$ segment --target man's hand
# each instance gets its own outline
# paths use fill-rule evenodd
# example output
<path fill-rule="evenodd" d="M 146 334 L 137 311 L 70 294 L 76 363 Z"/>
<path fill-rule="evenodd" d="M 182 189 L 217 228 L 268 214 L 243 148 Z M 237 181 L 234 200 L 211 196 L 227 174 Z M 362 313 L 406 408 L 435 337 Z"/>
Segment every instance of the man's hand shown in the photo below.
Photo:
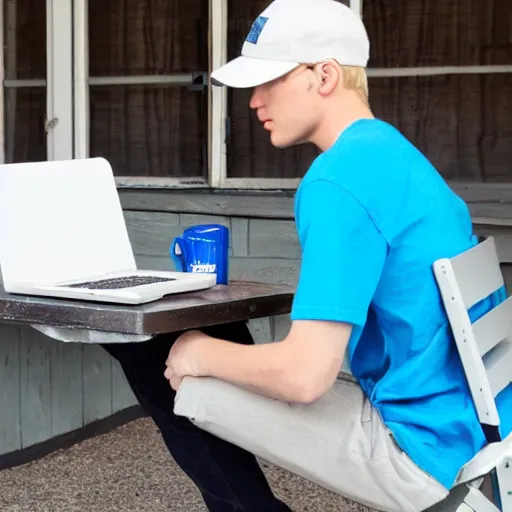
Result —
<path fill-rule="evenodd" d="M 165 378 L 169 381 L 171 386 L 174 390 L 178 390 L 182 380 L 186 376 L 202 376 L 201 357 L 202 348 L 205 342 L 208 343 L 209 337 L 200 331 L 196 330 L 190 330 L 179 336 L 173 345 L 166 361 L 167 368 L 164 373 Z"/>
<path fill-rule="evenodd" d="M 294 321 L 288 335 L 280 342 L 245 345 L 211 337 L 199 331 L 188 331 L 179 337 L 170 351 L 165 374 L 173 389 L 177 390 L 185 376 L 218 378 L 271 398 L 300 403 L 311 403 L 323 396 L 332 386 L 340 370 L 353 326 L 341 322 L 315 321 Z"/>

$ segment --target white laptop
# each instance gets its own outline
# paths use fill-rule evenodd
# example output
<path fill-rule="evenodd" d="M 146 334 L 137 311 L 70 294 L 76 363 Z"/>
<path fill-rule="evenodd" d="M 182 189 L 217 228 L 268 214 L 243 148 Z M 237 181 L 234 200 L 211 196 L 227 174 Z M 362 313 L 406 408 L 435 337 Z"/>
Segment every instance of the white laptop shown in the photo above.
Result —
<path fill-rule="evenodd" d="M 0 261 L 5 291 L 9 293 L 130 304 L 148 303 L 166 295 L 210 288 L 216 283 L 216 274 L 142 270 L 137 269 L 111 167 L 104 158 L 0 165 Z M 174 267 L 169 257 L 169 268 Z"/>

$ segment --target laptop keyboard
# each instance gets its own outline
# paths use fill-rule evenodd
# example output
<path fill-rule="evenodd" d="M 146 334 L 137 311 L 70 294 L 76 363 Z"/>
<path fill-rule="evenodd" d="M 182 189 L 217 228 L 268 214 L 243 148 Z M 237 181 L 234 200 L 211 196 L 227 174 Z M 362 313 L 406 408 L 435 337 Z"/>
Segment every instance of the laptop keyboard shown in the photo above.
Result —
<path fill-rule="evenodd" d="M 168 281 L 175 281 L 176 279 L 172 278 L 152 276 L 123 276 L 125 277 L 112 278 L 89 282 L 83 282 L 71 284 L 66 286 L 73 288 L 102 289 L 117 289 L 126 288 Z"/>

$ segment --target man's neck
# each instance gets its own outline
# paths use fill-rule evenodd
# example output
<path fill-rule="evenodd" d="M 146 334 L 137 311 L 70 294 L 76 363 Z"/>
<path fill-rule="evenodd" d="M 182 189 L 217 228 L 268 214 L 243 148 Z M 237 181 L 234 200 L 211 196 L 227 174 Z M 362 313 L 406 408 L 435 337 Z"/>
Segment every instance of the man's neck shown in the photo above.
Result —
<path fill-rule="evenodd" d="M 316 131 L 310 141 L 314 144 L 323 152 L 329 149 L 338 139 L 343 131 L 356 121 L 363 119 L 374 119 L 374 115 L 370 109 L 360 98 L 355 91 L 350 91 L 350 94 L 345 93 L 343 100 L 338 102 L 332 102 L 326 109 L 326 114 L 321 124 Z"/>

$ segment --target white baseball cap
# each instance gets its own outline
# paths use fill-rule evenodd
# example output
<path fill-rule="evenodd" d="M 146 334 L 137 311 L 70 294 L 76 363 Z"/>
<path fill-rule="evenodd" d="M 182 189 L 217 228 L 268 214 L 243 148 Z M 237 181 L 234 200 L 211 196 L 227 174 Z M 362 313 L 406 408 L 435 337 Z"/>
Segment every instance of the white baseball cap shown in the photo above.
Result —
<path fill-rule="evenodd" d="M 302 64 L 313 64 L 333 58 L 341 65 L 366 67 L 369 57 L 369 42 L 367 33 L 360 16 L 343 4 L 335 0 L 274 0 L 260 15 L 254 22 L 242 48 L 241 55 L 213 72 L 211 77 L 214 85 L 225 85 L 236 88 L 251 88 L 271 81 L 281 77 Z"/>

